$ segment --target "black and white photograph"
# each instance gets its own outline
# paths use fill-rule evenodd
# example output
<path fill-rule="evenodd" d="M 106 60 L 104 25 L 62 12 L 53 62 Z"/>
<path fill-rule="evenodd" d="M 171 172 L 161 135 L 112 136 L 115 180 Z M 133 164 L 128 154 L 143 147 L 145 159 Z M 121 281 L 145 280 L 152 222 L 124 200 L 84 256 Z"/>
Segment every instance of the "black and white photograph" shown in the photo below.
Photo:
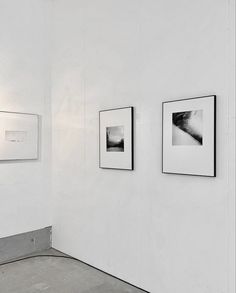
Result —
<path fill-rule="evenodd" d="M 124 152 L 124 126 L 114 126 L 110 127 L 107 127 L 106 130 L 106 137 L 107 151 L 110 152 Z"/>
<path fill-rule="evenodd" d="M 208 96 L 163 102 L 163 121 L 162 130 L 163 134 L 162 153 L 162 169 L 163 173 L 206 176 L 215 177 L 216 175 L 216 162 L 215 139 L 216 127 L 215 123 L 216 117 L 215 109 L 216 105 L 216 95 Z"/>
<path fill-rule="evenodd" d="M 132 170 L 134 169 L 133 154 L 133 107 L 126 107 L 122 108 L 118 108 L 106 110 L 99 111 L 99 168 L 109 169 Z"/>
<path fill-rule="evenodd" d="M 196 110 L 192 111 L 178 112 L 172 114 L 172 122 L 173 126 L 172 139 L 172 144 L 175 145 L 197 145 L 201 146 L 203 143 L 203 110 Z"/>
<path fill-rule="evenodd" d="M 0 111 L 0 161 L 21 160 L 34 160 L 38 159 L 39 151 L 39 116 L 35 114 L 25 113 L 12 112 Z"/>

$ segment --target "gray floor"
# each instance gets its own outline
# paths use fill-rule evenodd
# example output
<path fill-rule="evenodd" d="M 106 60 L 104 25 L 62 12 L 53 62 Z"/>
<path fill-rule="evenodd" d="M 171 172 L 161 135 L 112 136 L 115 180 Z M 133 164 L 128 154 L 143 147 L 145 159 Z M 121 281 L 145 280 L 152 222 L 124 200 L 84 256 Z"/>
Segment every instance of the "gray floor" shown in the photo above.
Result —
<path fill-rule="evenodd" d="M 88 266 L 78 261 L 61 258 L 43 257 L 39 258 L 34 258 L 0 266 L 0 293 L 36 293 L 40 292 L 47 293 L 143 293 L 144 291 L 140 290 Z M 43 254 L 50 254 L 57 255 L 61 253 L 51 249 L 40 253 Z"/>

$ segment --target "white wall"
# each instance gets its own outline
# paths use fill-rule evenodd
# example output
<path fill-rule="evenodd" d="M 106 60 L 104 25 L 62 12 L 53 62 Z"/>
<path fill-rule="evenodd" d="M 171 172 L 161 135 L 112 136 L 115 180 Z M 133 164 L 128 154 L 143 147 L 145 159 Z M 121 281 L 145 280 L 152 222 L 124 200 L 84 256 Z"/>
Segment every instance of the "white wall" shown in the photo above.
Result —
<path fill-rule="evenodd" d="M 51 2 L 44 0 L 23 0 L 19 1 L 7 0 L 0 0 L 0 111 L 14 111 L 34 113 L 38 114 L 42 116 L 41 148 L 41 160 L 35 161 L 4 163 L 0 162 L 0 237 L 3 237 L 40 228 L 51 225 L 51 218 L 49 208 L 50 186 L 50 162 L 51 154 L 50 105 L 50 36 L 49 31 Z"/>
<path fill-rule="evenodd" d="M 53 241 L 54 247 L 134 284 L 156 293 L 234 293 L 234 182 L 234 167 L 235 161 L 233 140 L 235 128 L 234 93 L 234 51 L 234 0 L 201 0 L 197 1 L 181 0 L 99 0 L 59 0 L 54 2 L 54 36 L 52 90 L 53 136 L 53 182 L 54 198 Z M 165 175 L 161 173 L 161 103 L 166 100 L 198 96 L 217 94 L 217 179 L 185 176 Z M 131 172 L 98 169 L 98 110 L 130 105 L 136 107 L 135 156 L 135 171 Z"/>

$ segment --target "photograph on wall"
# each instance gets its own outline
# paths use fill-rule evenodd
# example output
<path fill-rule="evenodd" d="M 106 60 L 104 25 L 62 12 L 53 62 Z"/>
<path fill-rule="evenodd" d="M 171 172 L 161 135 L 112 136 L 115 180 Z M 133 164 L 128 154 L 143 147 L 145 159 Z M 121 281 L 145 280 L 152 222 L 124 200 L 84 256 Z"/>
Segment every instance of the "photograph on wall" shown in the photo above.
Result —
<path fill-rule="evenodd" d="M 107 151 L 110 152 L 124 152 L 124 126 L 114 126 L 110 127 L 107 127 L 106 130 L 106 135 Z"/>
<path fill-rule="evenodd" d="M 126 108 L 121 108 L 105 110 L 99 112 L 99 146 L 100 150 L 99 163 L 100 168 L 114 169 L 133 170 L 133 107 L 124 107 Z"/>
<path fill-rule="evenodd" d="M 162 124 L 163 129 L 162 172 L 167 173 L 193 175 L 216 177 L 216 153 L 215 147 L 216 127 L 216 95 L 211 96 L 208 96 L 163 102 L 163 126 Z"/>
<path fill-rule="evenodd" d="M 38 136 L 39 128 L 39 119 L 38 115 L 12 112 L 8 112 L 0 111 L 0 160 L 4 161 L 13 160 L 31 160 L 38 159 L 38 148 L 39 140 Z"/>
<path fill-rule="evenodd" d="M 172 145 L 202 145 L 203 139 L 202 135 L 204 134 L 202 133 L 203 127 L 203 111 L 201 110 L 196 110 L 194 111 L 189 111 L 173 113 L 172 116 Z"/>

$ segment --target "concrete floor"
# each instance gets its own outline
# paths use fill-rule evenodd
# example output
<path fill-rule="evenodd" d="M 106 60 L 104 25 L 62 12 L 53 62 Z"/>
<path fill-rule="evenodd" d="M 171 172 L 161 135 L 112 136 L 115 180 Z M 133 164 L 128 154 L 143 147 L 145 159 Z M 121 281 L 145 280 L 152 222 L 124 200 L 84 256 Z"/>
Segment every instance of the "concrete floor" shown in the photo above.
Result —
<path fill-rule="evenodd" d="M 37 293 L 41 292 L 46 293 L 143 293 L 144 291 L 140 290 L 114 278 L 88 266 L 78 261 L 69 259 L 48 257 L 42 257 L 38 258 L 34 258 L 0 266 L 0 293 Z M 60 253 L 55 250 L 51 249 L 46 251 L 41 252 L 41 254 L 59 255 Z"/>

